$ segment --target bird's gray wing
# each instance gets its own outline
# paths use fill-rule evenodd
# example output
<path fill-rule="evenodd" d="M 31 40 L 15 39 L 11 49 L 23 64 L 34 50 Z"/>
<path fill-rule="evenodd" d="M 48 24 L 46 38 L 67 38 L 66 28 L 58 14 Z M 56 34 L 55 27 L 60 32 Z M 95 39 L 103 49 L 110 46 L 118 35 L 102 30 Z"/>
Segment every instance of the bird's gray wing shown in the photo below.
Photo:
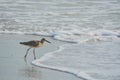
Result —
<path fill-rule="evenodd" d="M 40 43 L 37 41 L 29 41 L 27 42 L 23 42 L 24 45 L 32 46 L 36 46 Z"/>

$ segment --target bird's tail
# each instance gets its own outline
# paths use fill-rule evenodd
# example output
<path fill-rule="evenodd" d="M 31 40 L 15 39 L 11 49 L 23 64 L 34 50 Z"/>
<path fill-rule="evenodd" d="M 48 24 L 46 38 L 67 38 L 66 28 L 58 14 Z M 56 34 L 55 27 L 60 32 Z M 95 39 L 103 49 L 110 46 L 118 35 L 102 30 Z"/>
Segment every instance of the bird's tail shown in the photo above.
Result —
<path fill-rule="evenodd" d="M 30 45 L 26 42 L 20 42 L 20 44 L 26 45 Z"/>
<path fill-rule="evenodd" d="M 20 42 L 20 44 L 24 44 L 24 42 Z"/>

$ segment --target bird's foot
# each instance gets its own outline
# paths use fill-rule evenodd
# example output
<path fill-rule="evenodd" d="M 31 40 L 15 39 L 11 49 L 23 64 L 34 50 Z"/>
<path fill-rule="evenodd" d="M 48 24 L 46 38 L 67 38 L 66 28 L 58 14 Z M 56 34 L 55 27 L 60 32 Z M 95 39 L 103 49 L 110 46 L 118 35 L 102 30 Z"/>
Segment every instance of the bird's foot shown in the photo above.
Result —
<path fill-rule="evenodd" d="M 25 56 L 24 59 L 25 63 L 27 61 Z"/>
<path fill-rule="evenodd" d="M 27 54 L 26 56 L 25 54 L 24 59 L 26 59 Z"/>
<path fill-rule="evenodd" d="M 36 60 L 36 57 L 34 57 L 34 60 Z"/>

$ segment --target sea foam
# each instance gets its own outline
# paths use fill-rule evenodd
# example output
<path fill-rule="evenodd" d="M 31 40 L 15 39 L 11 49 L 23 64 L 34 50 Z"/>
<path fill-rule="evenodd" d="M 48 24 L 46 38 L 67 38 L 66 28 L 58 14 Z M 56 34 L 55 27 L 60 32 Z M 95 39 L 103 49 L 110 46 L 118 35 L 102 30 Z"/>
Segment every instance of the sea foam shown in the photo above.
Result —
<path fill-rule="evenodd" d="M 119 66 L 120 68 L 119 61 L 119 44 L 118 44 L 119 42 L 114 41 L 110 42 L 106 42 L 102 41 L 104 42 L 91 43 L 87 44 L 89 43 L 72 44 L 69 44 L 63 45 L 58 48 L 58 50 L 51 52 L 47 53 L 44 55 L 39 59 L 32 62 L 32 64 L 37 66 L 43 68 L 54 70 L 71 74 L 84 80 L 112 80 L 112 78 L 113 76 L 116 80 L 115 76 L 116 77 L 119 79 Z"/>
<path fill-rule="evenodd" d="M 63 72 L 74 75 L 75 76 L 81 79 L 86 80 L 97 80 L 99 79 L 95 79 L 90 76 L 84 72 L 82 71 L 80 71 L 76 69 L 63 67 L 58 67 L 47 65 L 43 63 L 41 63 L 52 57 L 55 57 L 53 55 L 58 52 L 60 52 L 66 48 L 64 47 L 71 46 L 67 44 L 68 45 L 64 45 L 60 46 L 58 50 L 51 52 L 47 53 L 42 57 L 41 58 L 34 61 L 32 61 L 32 64 L 39 67 L 52 70 Z M 75 45 L 77 44 L 72 44 Z"/>
<path fill-rule="evenodd" d="M 68 42 L 75 43 L 80 43 L 92 41 L 94 42 L 95 41 L 108 41 L 116 39 L 120 37 L 120 32 L 116 31 L 108 30 L 103 30 L 99 29 L 101 30 L 86 31 L 81 31 L 73 29 L 74 30 L 67 30 L 53 31 L 51 30 L 50 32 L 49 30 L 43 31 L 14 31 L 16 30 L 12 31 L 7 30 L 1 31 L 0 30 L 0 34 L 12 34 L 27 35 L 33 35 L 42 36 L 46 36 L 53 37 L 55 39 Z"/>

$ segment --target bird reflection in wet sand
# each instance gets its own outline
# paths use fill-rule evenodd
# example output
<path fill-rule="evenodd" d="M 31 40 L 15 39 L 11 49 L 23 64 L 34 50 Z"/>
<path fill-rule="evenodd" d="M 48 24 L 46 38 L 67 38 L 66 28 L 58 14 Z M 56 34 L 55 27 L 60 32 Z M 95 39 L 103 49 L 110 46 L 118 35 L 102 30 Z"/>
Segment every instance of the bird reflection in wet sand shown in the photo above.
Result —
<path fill-rule="evenodd" d="M 39 69 L 36 67 L 34 67 L 30 66 L 32 67 L 26 67 L 24 70 L 23 68 L 24 73 L 21 75 L 24 75 L 26 77 L 39 79 L 41 78 L 41 73 Z"/>

